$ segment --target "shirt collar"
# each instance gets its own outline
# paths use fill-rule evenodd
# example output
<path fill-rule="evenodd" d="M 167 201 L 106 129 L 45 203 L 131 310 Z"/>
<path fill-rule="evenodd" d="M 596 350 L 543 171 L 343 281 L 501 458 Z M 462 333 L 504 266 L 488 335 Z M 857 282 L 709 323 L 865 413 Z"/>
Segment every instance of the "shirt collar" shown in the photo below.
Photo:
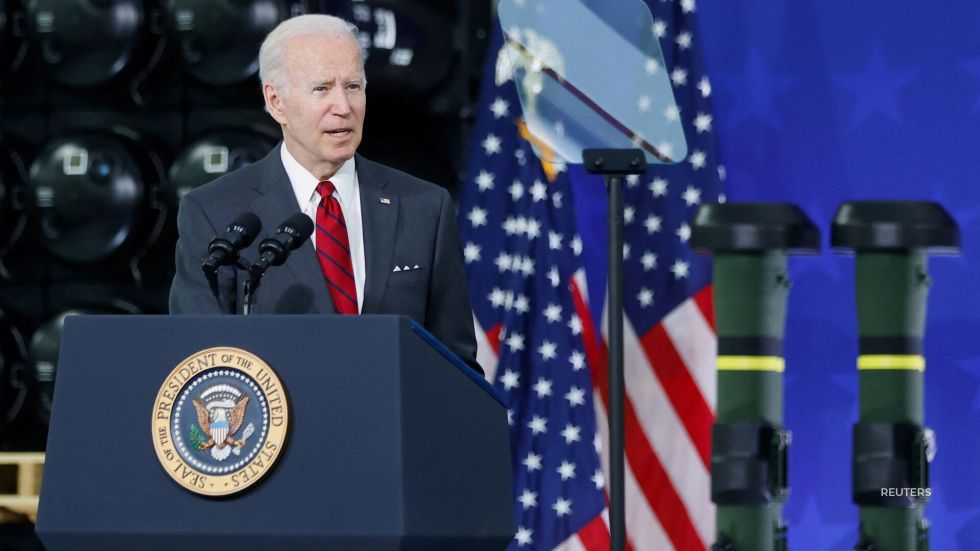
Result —
<path fill-rule="evenodd" d="M 283 141 L 281 148 L 281 156 L 284 168 L 290 181 L 299 205 L 306 205 L 316 192 L 316 188 L 320 180 L 311 173 L 292 156 Z M 344 163 L 330 179 L 334 185 L 341 204 L 345 206 L 350 205 L 357 191 L 357 182 L 354 157 Z"/>

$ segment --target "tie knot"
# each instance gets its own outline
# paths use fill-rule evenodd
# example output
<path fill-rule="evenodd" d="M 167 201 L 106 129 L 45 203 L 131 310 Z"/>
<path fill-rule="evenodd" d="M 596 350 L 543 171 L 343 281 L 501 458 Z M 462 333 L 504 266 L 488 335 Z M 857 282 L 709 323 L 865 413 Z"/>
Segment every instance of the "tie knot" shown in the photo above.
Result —
<path fill-rule="evenodd" d="M 332 182 L 328 180 L 329 181 L 323 181 L 318 184 L 316 190 L 319 195 L 324 199 L 329 198 L 337 190 Z"/>

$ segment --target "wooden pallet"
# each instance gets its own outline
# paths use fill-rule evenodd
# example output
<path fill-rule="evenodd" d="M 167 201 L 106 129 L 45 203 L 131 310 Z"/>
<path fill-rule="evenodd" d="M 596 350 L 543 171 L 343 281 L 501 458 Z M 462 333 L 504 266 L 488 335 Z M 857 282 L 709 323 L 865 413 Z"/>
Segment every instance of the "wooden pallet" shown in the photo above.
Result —
<path fill-rule="evenodd" d="M 43 452 L 2 452 L 0 456 L 0 523 L 11 522 L 20 522 L 26 517 L 33 522 L 36 517 L 45 456 Z"/>

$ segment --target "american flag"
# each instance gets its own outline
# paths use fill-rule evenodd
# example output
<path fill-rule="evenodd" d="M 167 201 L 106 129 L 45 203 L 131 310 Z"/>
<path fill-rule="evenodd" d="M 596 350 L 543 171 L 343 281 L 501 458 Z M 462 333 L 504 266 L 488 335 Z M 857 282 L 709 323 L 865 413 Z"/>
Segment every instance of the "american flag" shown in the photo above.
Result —
<path fill-rule="evenodd" d="M 554 159 L 539 160 L 533 153 L 513 80 L 497 61 L 503 38 L 498 28 L 491 42 L 459 211 L 467 274 L 480 346 L 479 359 L 489 379 L 508 398 L 517 532 L 511 550 L 609 549 L 607 500 L 605 495 L 608 377 L 605 339 L 592 312 L 602 307 L 601 300 L 589 301 L 585 273 L 604 276 L 605 266 L 584 266 L 581 240 L 575 227 L 576 213 L 571 179 L 585 177 Z M 709 105 L 710 85 L 695 54 L 694 1 L 650 2 L 654 20 L 651 30 L 659 39 L 679 109 L 663 115 L 681 117 L 688 142 L 689 158 L 676 166 L 652 168 L 646 175 L 628 178 L 625 191 L 626 469 L 626 517 L 629 546 L 636 551 L 708 549 L 714 537 L 714 514 L 709 485 L 710 433 L 715 404 L 715 352 L 709 263 L 689 250 L 690 220 L 699 204 L 718 200 L 724 173 L 716 154 Z M 604 235 L 604 227 L 582 227 L 578 231 Z"/>

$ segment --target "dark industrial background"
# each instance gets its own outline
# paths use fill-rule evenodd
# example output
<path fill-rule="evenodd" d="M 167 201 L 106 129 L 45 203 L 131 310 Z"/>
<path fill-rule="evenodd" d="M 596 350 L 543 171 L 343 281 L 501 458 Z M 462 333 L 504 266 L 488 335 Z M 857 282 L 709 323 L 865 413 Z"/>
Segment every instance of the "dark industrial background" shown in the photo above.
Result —
<path fill-rule="evenodd" d="M 361 153 L 454 190 L 459 178 L 491 20 L 491 0 L 0 0 L 0 450 L 43 450 L 53 390 L 61 325 L 67 312 L 166 314 L 176 237 L 176 209 L 182 193 L 264 156 L 279 139 L 279 127 L 264 113 L 257 73 L 257 51 L 263 37 L 283 18 L 306 12 L 337 14 L 357 24 L 367 53 L 368 107 Z"/>

